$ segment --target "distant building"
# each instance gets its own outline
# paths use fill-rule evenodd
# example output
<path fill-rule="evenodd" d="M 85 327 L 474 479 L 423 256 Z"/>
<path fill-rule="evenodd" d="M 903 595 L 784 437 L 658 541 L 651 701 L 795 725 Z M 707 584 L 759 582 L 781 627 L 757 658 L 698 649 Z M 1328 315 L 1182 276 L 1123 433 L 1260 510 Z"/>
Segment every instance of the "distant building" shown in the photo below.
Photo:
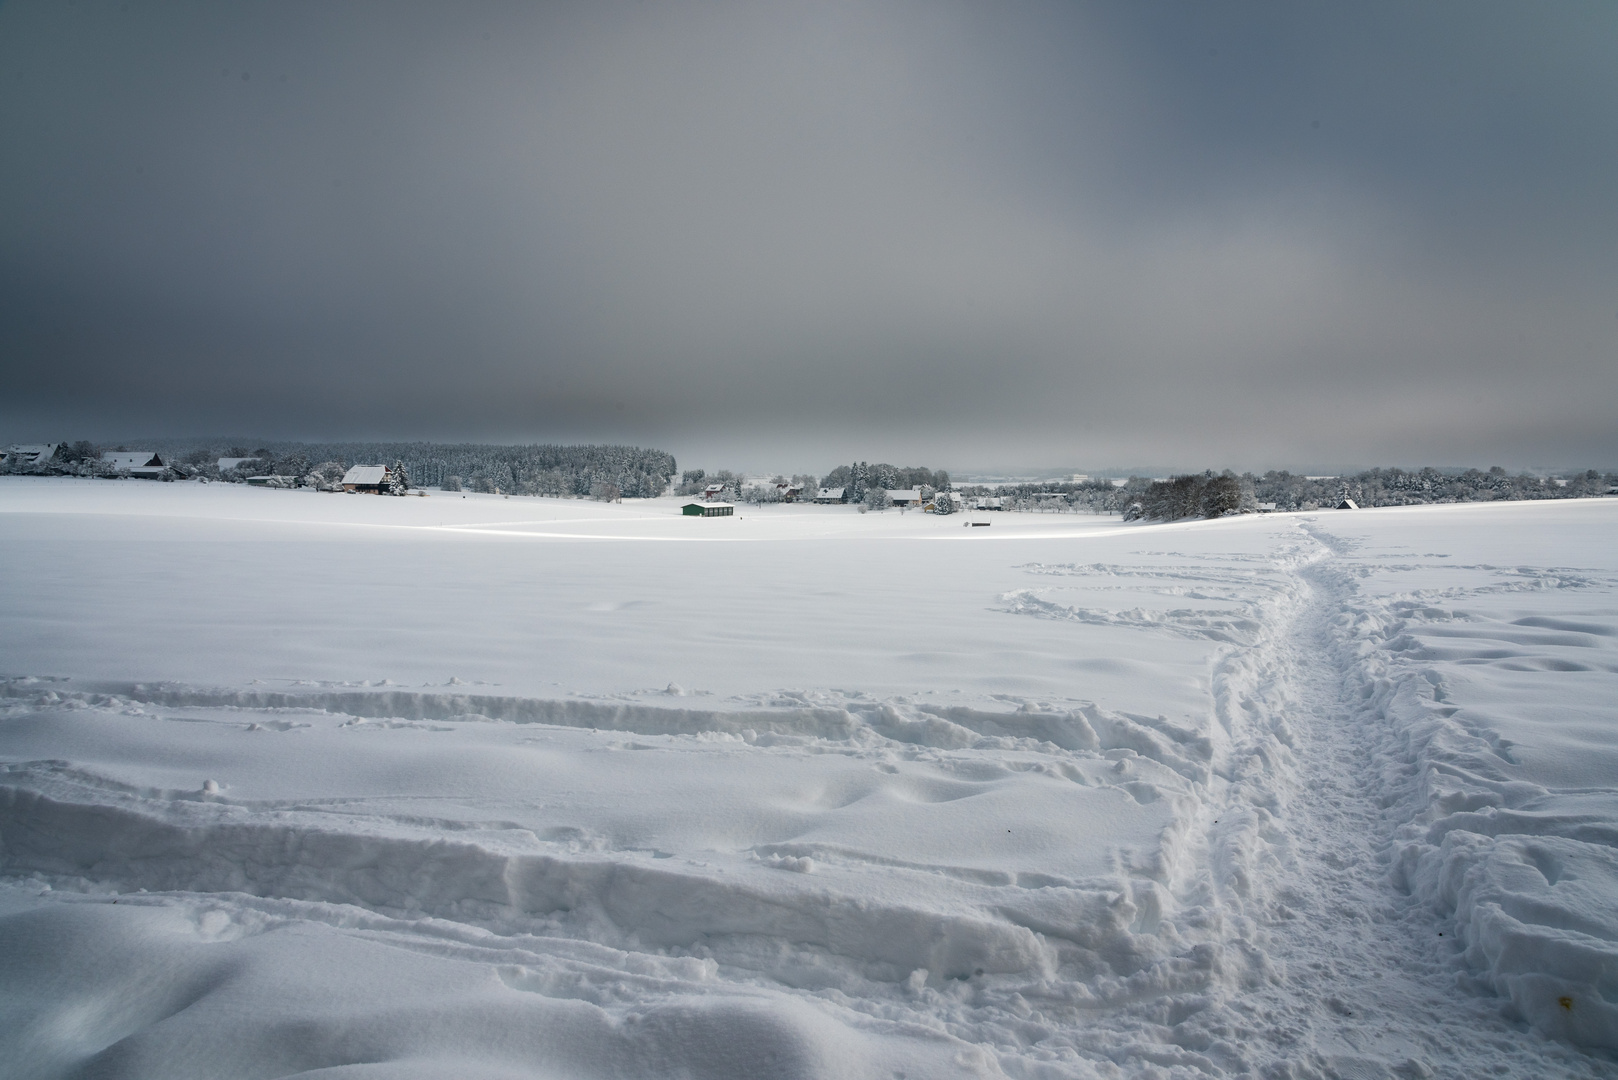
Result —
<path fill-rule="evenodd" d="M 728 503 L 704 501 L 686 502 L 682 507 L 682 515 L 687 516 L 701 516 L 705 517 L 726 516 L 732 516 L 734 512 L 734 506 Z"/>
<path fill-rule="evenodd" d="M 706 486 L 703 493 L 703 497 L 704 501 L 717 501 L 724 491 L 724 483 L 714 483 Z"/>
<path fill-rule="evenodd" d="M 1356 510 L 1359 508 L 1357 504 L 1353 499 L 1344 497 L 1336 507 L 1336 509 L 1343 510 Z"/>
<path fill-rule="evenodd" d="M 53 459 L 60 444 L 13 444 L 0 453 L 0 464 L 16 466 L 43 464 Z"/>
<path fill-rule="evenodd" d="M 1256 506 L 1257 512 L 1262 513 L 1271 513 L 1277 511 L 1277 504 L 1273 502 L 1259 502 Z"/>
<path fill-rule="evenodd" d="M 777 497 L 784 502 L 796 502 L 802 494 L 802 486 L 784 482 L 778 482 L 775 486 Z"/>
<path fill-rule="evenodd" d="M 901 507 L 921 506 L 922 502 L 921 490 L 915 488 L 890 490 L 887 493 L 891 505 Z"/>
<path fill-rule="evenodd" d="M 102 461 L 117 470 L 138 478 L 160 478 L 166 473 L 166 467 L 157 453 L 149 451 L 128 452 L 124 451 L 108 451 L 101 455 Z"/>
<path fill-rule="evenodd" d="M 818 489 L 813 501 L 818 504 L 846 503 L 845 493 L 846 489 L 842 487 L 829 488 L 823 487 Z"/>
<path fill-rule="evenodd" d="M 345 492 L 384 494 L 391 485 L 392 478 L 388 467 L 379 465 L 356 465 L 348 469 L 341 482 L 342 487 Z"/>

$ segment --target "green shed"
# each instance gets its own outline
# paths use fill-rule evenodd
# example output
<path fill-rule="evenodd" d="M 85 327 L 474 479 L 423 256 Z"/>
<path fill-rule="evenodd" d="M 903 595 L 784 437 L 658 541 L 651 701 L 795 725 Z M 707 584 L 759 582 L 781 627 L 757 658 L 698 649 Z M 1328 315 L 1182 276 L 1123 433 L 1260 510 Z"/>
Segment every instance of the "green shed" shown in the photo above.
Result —
<path fill-rule="evenodd" d="M 731 504 L 696 501 L 683 504 L 682 513 L 686 516 L 701 516 L 705 517 L 722 516 L 732 516 L 735 507 Z"/>

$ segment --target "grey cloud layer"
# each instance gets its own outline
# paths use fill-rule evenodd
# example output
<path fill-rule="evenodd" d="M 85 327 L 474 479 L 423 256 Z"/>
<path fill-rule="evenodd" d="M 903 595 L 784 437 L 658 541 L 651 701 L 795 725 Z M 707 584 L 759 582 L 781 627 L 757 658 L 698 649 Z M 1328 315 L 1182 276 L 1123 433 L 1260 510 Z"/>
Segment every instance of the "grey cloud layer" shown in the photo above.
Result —
<path fill-rule="evenodd" d="M 155 6 L 139 4 L 0 7 L 0 364 L 10 387 L 0 420 L 20 436 L 157 430 L 491 438 L 625 438 L 788 465 L 859 451 L 947 464 L 1138 460 L 1248 464 L 1330 460 L 1618 463 L 1618 217 L 1609 194 L 1618 163 L 1618 10 L 1610 6 L 760 5 Z"/>

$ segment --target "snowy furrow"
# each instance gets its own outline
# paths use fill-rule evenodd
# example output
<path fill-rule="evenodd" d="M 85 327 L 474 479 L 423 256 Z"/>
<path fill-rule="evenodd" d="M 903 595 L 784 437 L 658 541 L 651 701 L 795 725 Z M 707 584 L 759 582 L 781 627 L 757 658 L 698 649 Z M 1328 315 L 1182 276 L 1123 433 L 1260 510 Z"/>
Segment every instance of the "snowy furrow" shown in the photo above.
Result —
<path fill-rule="evenodd" d="M 771 735 L 800 740 L 868 741 L 874 738 L 943 749 L 1039 749 L 1042 743 L 1072 751 L 1102 751 L 1126 748 L 1200 779 L 1211 751 L 1207 736 L 1166 719 L 1111 712 L 1089 704 L 1070 709 L 1027 703 L 1012 712 L 904 701 L 841 701 L 838 706 L 752 708 L 743 703 L 721 702 L 708 709 L 692 709 L 580 699 L 536 699 L 489 695 L 397 690 L 238 690 L 194 688 L 168 684 L 102 683 L 78 689 L 69 680 L 17 677 L 0 680 L 0 697 L 42 708 L 82 706 L 117 709 L 130 705 L 177 709 L 231 709 L 258 714 L 321 712 L 362 721 L 491 721 L 573 727 L 651 735 L 731 735 L 759 745 L 773 745 Z"/>
<path fill-rule="evenodd" d="M 83 878 L 120 891 L 222 892 L 348 904 L 395 914 L 407 912 L 509 930 L 548 926 L 607 941 L 685 948 L 717 938 L 768 937 L 796 947 L 817 947 L 871 967 L 885 965 L 894 979 L 921 968 L 945 980 L 992 972 L 1044 978 L 1055 970 L 1056 950 L 1015 918 L 1037 918 L 1043 931 L 1104 952 L 1112 936 L 1127 935 L 1132 909 L 1115 894 L 1067 889 L 1054 901 L 994 904 L 1002 917 L 876 902 L 826 889 L 770 887 L 782 875 L 750 875 L 739 881 L 611 856 L 579 859 L 499 850 L 500 835 L 450 841 L 430 831 L 411 836 L 394 823 L 369 833 L 290 813 L 259 817 L 168 812 L 162 818 L 101 802 L 68 802 L 9 785 L 0 788 L 0 818 L 7 872 Z"/>
<path fill-rule="evenodd" d="M 72 1075 L 154 1080 L 208 1080 L 222 1075 L 421 1078 L 612 1077 L 652 1078 L 679 1075 L 745 1080 L 762 1075 L 800 1080 L 830 1076 L 880 1080 L 901 1076 L 976 1077 L 1001 1075 L 986 1052 L 938 1027 L 892 1020 L 830 1001 L 716 980 L 711 963 L 600 951 L 592 956 L 536 938 L 423 947 L 433 928 L 417 922 L 389 926 L 363 914 L 309 905 L 265 908 L 223 897 L 157 896 L 66 900 L 0 917 L 0 977 L 34 992 L 6 1001 L 6 1076 L 26 1080 Z"/>

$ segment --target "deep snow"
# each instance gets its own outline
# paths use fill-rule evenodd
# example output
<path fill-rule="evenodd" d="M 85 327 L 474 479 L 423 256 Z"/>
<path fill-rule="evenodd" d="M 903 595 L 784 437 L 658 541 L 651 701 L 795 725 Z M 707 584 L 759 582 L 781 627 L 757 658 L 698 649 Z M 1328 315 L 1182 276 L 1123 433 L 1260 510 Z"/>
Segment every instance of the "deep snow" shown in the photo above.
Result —
<path fill-rule="evenodd" d="M 15 1077 L 432 1076 L 1618 1076 L 1618 500 L 1327 512 L 1157 526 L 1058 516 L 865 514 L 838 507 L 743 508 L 736 519 L 683 519 L 672 500 L 620 505 L 472 495 L 393 499 L 207 485 L 0 478 L 0 694 L 0 1056 Z"/>

